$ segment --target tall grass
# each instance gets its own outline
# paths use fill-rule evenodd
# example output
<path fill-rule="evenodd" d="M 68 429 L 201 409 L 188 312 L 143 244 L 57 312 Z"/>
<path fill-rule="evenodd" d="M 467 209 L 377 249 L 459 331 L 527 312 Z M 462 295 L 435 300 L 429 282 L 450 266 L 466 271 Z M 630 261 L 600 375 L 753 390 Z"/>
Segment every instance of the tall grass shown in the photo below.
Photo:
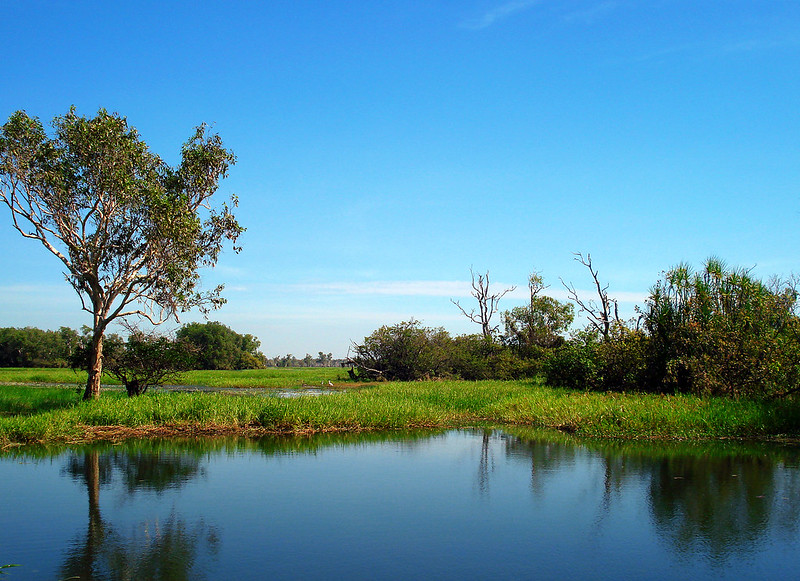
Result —
<path fill-rule="evenodd" d="M 201 370 L 186 372 L 179 377 L 179 384 L 186 385 L 227 388 L 290 388 L 302 385 L 327 386 L 329 381 L 335 384 L 350 381 L 347 372 L 340 367 L 310 367 L 308 368 L 272 368 L 252 370 Z M 32 383 L 80 385 L 86 383 L 87 377 L 85 372 L 59 368 L 0 368 L 0 383 Z M 105 374 L 102 383 L 110 385 L 119 385 L 119 381 Z"/>
<path fill-rule="evenodd" d="M 531 381 L 439 382 L 387 383 L 320 396 L 285 398 L 195 392 L 191 393 L 156 392 L 130 399 L 119 391 L 106 391 L 98 401 L 81 402 L 75 389 L 0 387 L 0 444 L 91 440 L 98 437 L 115 437 L 114 428 L 137 428 L 142 433 L 164 433 L 160 429 L 256 433 L 290 433 L 457 427 L 487 425 L 521 426 L 556 429 L 582 436 L 622 438 L 670 438 L 674 439 L 800 437 L 800 404 L 796 401 L 738 401 L 720 398 L 589 393 L 552 389 Z"/>

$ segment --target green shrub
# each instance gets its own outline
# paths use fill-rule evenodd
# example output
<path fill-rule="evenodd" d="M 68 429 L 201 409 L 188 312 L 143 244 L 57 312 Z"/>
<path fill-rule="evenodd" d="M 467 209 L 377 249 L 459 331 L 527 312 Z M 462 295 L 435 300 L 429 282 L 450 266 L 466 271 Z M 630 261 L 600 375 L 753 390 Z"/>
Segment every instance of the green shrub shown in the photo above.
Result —
<path fill-rule="evenodd" d="M 680 265 L 667 272 L 651 291 L 644 315 L 644 323 L 651 340 L 649 363 L 652 380 L 665 391 L 686 392 L 697 394 L 756 397 L 785 395 L 800 389 L 800 324 L 796 312 L 798 294 L 793 285 L 774 283 L 769 286 L 750 276 L 749 270 L 730 269 L 720 260 L 712 258 L 705 263 L 703 271 L 695 274 L 688 265 Z"/>
<path fill-rule="evenodd" d="M 365 338 L 363 344 L 355 346 L 355 355 L 351 360 L 359 371 L 359 376 L 374 379 L 379 378 L 389 380 L 410 381 L 441 376 L 447 369 L 448 353 L 451 341 L 449 334 L 442 327 L 437 329 L 422 327 L 418 321 L 413 320 L 389 326 L 383 326 Z"/>
<path fill-rule="evenodd" d="M 547 384 L 551 386 L 590 390 L 597 389 L 600 383 L 599 378 L 597 346 L 599 342 L 595 333 L 584 332 L 579 334 L 560 346 L 547 352 L 542 361 L 541 370 Z"/>

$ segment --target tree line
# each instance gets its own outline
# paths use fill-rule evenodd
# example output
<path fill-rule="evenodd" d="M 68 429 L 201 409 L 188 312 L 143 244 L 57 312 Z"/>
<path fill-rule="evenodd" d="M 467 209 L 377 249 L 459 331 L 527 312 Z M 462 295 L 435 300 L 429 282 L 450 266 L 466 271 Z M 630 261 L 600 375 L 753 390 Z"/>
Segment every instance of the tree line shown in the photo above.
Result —
<path fill-rule="evenodd" d="M 563 302 L 543 294 L 544 282 L 538 272 L 529 276 L 529 303 L 499 313 L 498 300 L 511 289 L 491 294 L 488 274 L 473 275 L 473 294 L 478 308 L 470 311 L 456 303 L 461 312 L 481 327 L 480 334 L 452 336 L 443 328 L 429 328 L 414 320 L 381 327 L 352 347 L 351 374 L 363 379 L 416 380 L 428 378 L 497 379 L 540 377 L 552 386 L 603 391 L 635 391 L 666 394 L 685 393 L 739 397 L 782 397 L 800 390 L 800 322 L 796 279 L 760 281 L 748 269 L 732 268 L 717 258 L 709 258 L 698 272 L 682 263 L 665 272 L 650 290 L 648 298 L 632 320 L 621 320 L 617 306 L 588 255 L 576 254 L 576 259 L 587 268 L 594 288 L 592 299 L 581 295 L 572 284 L 563 283 L 571 300 Z M 576 312 L 586 316 L 586 325 L 576 329 L 573 325 Z M 491 323 L 494 314 L 501 314 L 502 328 Z"/>
<path fill-rule="evenodd" d="M 147 344 L 147 349 L 153 351 L 153 356 L 160 351 L 170 353 L 178 348 L 184 349 L 190 356 L 185 366 L 188 370 L 226 370 L 259 369 L 269 367 L 329 367 L 341 365 L 342 360 L 333 358 L 333 354 L 320 351 L 316 357 L 308 353 L 301 359 L 290 354 L 272 357 L 265 356 L 259 349 L 261 342 L 254 335 L 238 333 L 220 322 L 188 323 L 177 330 L 173 337 L 146 332 L 129 327 L 127 337 L 116 333 L 108 334 L 105 339 L 104 359 L 108 362 L 119 357 L 121 353 L 130 347 L 132 353 L 141 344 Z M 55 331 L 29 327 L 21 328 L 7 327 L 0 329 L 0 367 L 46 367 L 65 368 L 86 366 L 86 352 L 90 347 L 90 329 L 84 328 L 81 332 L 64 326 Z"/>

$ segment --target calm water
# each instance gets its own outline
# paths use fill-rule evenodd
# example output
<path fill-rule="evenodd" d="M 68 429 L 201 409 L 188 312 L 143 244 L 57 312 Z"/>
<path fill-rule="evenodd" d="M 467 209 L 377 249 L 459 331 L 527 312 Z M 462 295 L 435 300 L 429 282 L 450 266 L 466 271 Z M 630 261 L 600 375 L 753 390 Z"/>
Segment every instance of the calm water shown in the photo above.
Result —
<path fill-rule="evenodd" d="M 480 430 L 441 433 L 194 442 L 139 442 L 128 445 L 49 450 L 13 450 L 0 455 L 0 564 L 21 563 L 0 577 L 12 579 L 771 579 L 796 578 L 800 567 L 800 451 L 797 447 L 726 445 L 642 445 L 576 444 L 564 437 Z"/>

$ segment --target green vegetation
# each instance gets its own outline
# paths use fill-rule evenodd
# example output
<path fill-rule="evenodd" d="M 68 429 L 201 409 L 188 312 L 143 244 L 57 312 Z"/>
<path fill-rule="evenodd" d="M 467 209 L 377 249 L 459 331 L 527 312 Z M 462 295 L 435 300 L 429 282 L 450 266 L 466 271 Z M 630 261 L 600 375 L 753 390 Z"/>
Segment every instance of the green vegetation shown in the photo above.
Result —
<path fill-rule="evenodd" d="M 329 381 L 337 384 L 344 381 L 349 381 L 346 371 L 340 368 L 330 367 L 311 367 L 307 368 L 270 368 L 266 369 L 225 371 L 215 370 L 198 370 L 181 373 L 176 380 L 176 384 L 192 386 L 201 386 L 217 388 L 295 388 L 305 386 L 319 387 L 323 385 L 327 386 Z M 0 368 L 0 384 L 28 383 L 59 384 L 72 385 L 85 384 L 86 372 L 63 369 L 33 368 Z M 102 383 L 109 385 L 122 385 L 119 380 L 106 375 Z"/>
<path fill-rule="evenodd" d="M 78 333 L 74 330 L 63 326 L 57 331 L 42 330 L 32 327 L 24 328 L 0 328 L 0 367 L 68 367 L 74 350 L 78 346 L 80 338 Z"/>
<path fill-rule="evenodd" d="M 130 400 L 121 390 L 110 391 L 104 399 L 81 402 L 73 389 L 0 386 L 0 445 L 39 442 L 73 442 L 159 435 L 224 434 L 261 435 L 269 433 L 296 433 L 427 428 L 449 428 L 485 425 L 521 426 L 557 429 L 580 436 L 620 438 L 775 438 L 800 436 L 800 404 L 792 399 L 761 401 L 687 395 L 597 393 L 548 388 L 535 381 L 434 381 L 426 382 L 386 382 L 326 395 L 289 398 L 266 397 L 244 389 L 241 396 L 224 393 L 153 392 Z"/>
<path fill-rule="evenodd" d="M 489 322 L 499 297 L 488 292 L 488 275 L 477 279 L 475 297 L 491 302 L 480 306 L 483 334 L 452 337 L 443 328 L 428 329 L 415 320 L 379 328 L 356 347 L 351 369 L 320 367 L 190 371 L 177 374 L 189 364 L 171 367 L 153 355 L 151 347 L 165 351 L 171 340 L 153 338 L 134 363 L 142 368 L 150 363 L 182 385 L 235 389 L 240 398 L 227 393 L 156 392 L 127 402 L 121 390 L 112 391 L 106 401 L 79 402 L 74 389 L 0 386 L 0 445 L 33 442 L 73 442 L 157 435 L 234 433 L 248 435 L 503 425 L 553 429 L 580 436 L 651 439 L 800 438 L 800 319 L 797 315 L 798 294 L 792 282 L 765 284 L 712 258 L 697 275 L 684 265 L 671 269 L 653 289 L 638 322 L 621 322 L 589 258 L 579 257 L 594 279 L 600 302 L 583 301 L 572 286 L 567 288 L 582 312 L 589 311 L 589 327 L 564 338 L 573 308 L 539 295 L 544 286 L 538 274 L 530 277 L 530 305 L 504 312 L 505 334 L 495 335 Z M 257 339 L 237 334 L 219 323 L 188 325 L 182 339 L 233 367 L 259 358 Z M 63 369 L 28 369 L 0 370 L 0 383 L 62 383 L 72 387 L 88 376 Z M 113 370 L 113 358 L 136 354 L 135 335 L 118 355 L 109 347 L 109 370 Z M 269 389 L 299 389 L 298 398 L 269 397 Z M 312 398 L 301 391 L 316 386 L 335 392 Z M 129 391 L 136 376 L 118 372 Z M 364 384 L 359 379 L 384 381 Z"/>
<path fill-rule="evenodd" d="M 235 197 L 215 208 L 211 200 L 236 157 L 202 124 L 181 149 L 181 163 L 173 168 L 151 151 L 123 116 L 100 109 L 92 119 L 78 115 L 73 106 L 66 114 L 52 119 L 53 135 L 48 135 L 39 119 L 17 110 L 0 129 L 0 201 L 10 209 L 13 227 L 25 238 L 37 240 L 62 263 L 67 280 L 79 296 L 83 310 L 92 314 L 91 343 L 85 399 L 99 398 L 103 359 L 103 338 L 110 322 L 132 316 L 143 317 L 156 324 L 196 307 L 204 311 L 222 306 L 221 285 L 211 290 L 202 290 L 198 269 L 214 266 L 226 241 L 234 245 L 243 230 L 230 210 L 236 203 Z"/>
<path fill-rule="evenodd" d="M 137 396 L 146 392 L 149 387 L 157 387 L 169 382 L 175 383 L 183 372 L 192 369 L 195 363 L 197 349 L 181 340 L 174 340 L 154 333 L 148 334 L 137 330 L 129 334 L 125 342 L 112 343 L 106 340 L 104 359 L 105 373 L 122 382 L 129 397 Z"/>
<path fill-rule="evenodd" d="M 483 326 L 483 334 L 451 337 L 446 330 L 426 328 L 415 320 L 381 327 L 356 346 L 351 362 L 357 369 L 357 375 L 365 379 L 413 380 L 436 378 L 491 379 L 543 378 L 548 385 L 580 390 L 725 396 L 736 398 L 780 398 L 800 391 L 800 325 L 797 280 L 764 282 L 753 278 L 748 270 L 729 268 L 717 258 L 709 259 L 698 274 L 683 264 L 667 272 L 653 288 L 637 320 L 621 321 L 616 304 L 598 278 L 590 256 L 576 258 L 589 269 L 597 294 L 597 300 L 582 299 L 573 286 L 565 285 L 570 296 L 588 320 L 587 327 L 564 337 L 573 316 L 573 306 L 539 294 L 545 287 L 539 274 L 529 276 L 530 304 L 504 312 L 505 334 L 495 333 L 489 321 L 501 294 L 491 294 L 488 289 L 488 273 L 472 279 L 479 316 L 455 303 L 463 313 Z"/>
<path fill-rule="evenodd" d="M 319 352 L 316 357 L 307 353 L 301 360 L 290 354 L 268 358 L 259 351 L 260 341 L 251 335 L 238 333 L 218 322 L 202 323 L 187 323 L 176 332 L 177 340 L 183 339 L 199 351 L 200 356 L 192 367 L 199 369 L 256 369 L 266 367 L 337 367 L 341 360 L 334 360 L 332 353 Z M 92 338 L 90 327 L 84 327 L 81 332 L 62 326 L 58 331 L 43 330 L 32 327 L 18 328 L 0 328 L 0 367 L 87 367 Z M 104 338 L 104 358 L 108 349 L 118 349 L 126 343 L 126 338 L 114 333 L 107 333 Z M 154 334 L 149 334 L 155 340 L 161 339 Z M 142 333 L 133 328 L 130 333 Z"/>
<path fill-rule="evenodd" d="M 177 331 L 176 338 L 180 341 L 184 341 L 196 348 L 196 369 L 217 370 L 249 369 L 265 367 L 266 358 L 258 349 L 261 343 L 256 338 L 249 334 L 241 335 L 219 322 L 188 323 Z"/>

